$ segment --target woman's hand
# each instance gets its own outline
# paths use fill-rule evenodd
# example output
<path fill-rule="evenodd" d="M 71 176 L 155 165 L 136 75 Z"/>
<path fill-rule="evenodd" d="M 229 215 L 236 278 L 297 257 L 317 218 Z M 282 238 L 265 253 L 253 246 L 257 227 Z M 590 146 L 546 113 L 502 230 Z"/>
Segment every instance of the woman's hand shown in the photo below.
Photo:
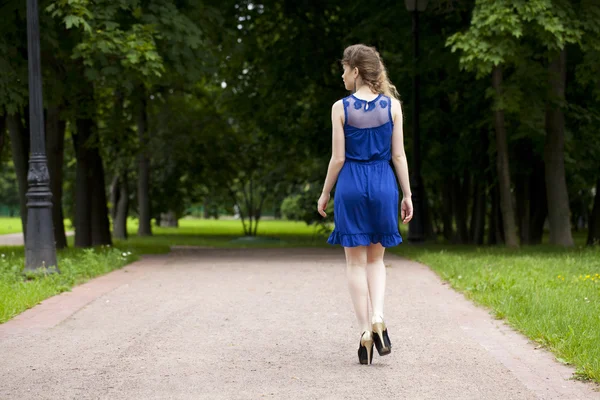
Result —
<path fill-rule="evenodd" d="M 318 201 L 317 209 L 319 213 L 322 217 L 326 217 L 327 214 L 326 214 L 324 210 L 326 209 L 328 202 L 330 198 L 330 194 L 328 193 L 322 193 Z"/>
<path fill-rule="evenodd" d="M 407 224 L 412 219 L 413 215 L 413 208 L 412 199 L 409 197 L 404 197 L 401 203 L 401 216 L 403 224 Z"/>

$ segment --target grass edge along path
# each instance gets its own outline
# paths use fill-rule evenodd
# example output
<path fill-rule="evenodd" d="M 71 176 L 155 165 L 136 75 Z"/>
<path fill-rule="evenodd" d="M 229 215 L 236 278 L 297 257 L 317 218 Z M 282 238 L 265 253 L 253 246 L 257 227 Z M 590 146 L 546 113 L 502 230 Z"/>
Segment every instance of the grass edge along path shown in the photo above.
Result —
<path fill-rule="evenodd" d="M 559 362 L 572 365 L 576 368 L 575 379 L 590 380 L 600 383 L 600 297 L 600 248 L 557 249 L 546 246 L 523 248 L 517 251 L 499 247 L 481 248 L 462 246 L 401 246 L 392 250 L 393 253 L 427 265 L 445 281 L 467 298 L 489 310 L 494 317 L 505 321 L 516 330 L 553 353 Z"/>
<path fill-rule="evenodd" d="M 66 291 L 91 279 L 121 268 L 139 259 L 139 255 L 112 247 L 103 247 L 84 249 L 70 248 L 56 252 L 60 273 L 37 276 L 22 273 L 24 266 L 24 246 L 10 246 L 8 247 L 0 247 L 0 324 L 5 322 L 46 299 Z"/>

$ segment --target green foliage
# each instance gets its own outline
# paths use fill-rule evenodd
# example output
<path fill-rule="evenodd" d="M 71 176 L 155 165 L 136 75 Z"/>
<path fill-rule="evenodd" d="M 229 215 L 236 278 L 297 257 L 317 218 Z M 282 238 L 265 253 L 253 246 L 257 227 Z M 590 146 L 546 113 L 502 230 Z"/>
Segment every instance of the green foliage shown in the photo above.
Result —
<path fill-rule="evenodd" d="M 316 201 L 319 197 L 321 192 L 322 186 L 319 181 L 304 185 L 301 190 L 285 198 L 281 206 L 282 216 L 289 220 L 302 221 L 309 225 L 316 224 L 325 226 L 333 220 L 333 206 L 334 202 L 332 198 L 328 204 L 326 210 L 327 216 L 325 220 L 316 210 Z"/>
<path fill-rule="evenodd" d="M 8 207 L 13 210 L 18 214 L 20 205 L 20 199 L 16 183 L 16 176 L 13 161 L 8 161 L 3 163 L 0 176 L 0 205 Z"/>
<path fill-rule="evenodd" d="M 581 63 L 576 67 L 576 75 L 577 79 L 581 85 L 590 87 L 595 97 L 596 101 L 600 100 L 600 6 L 596 1 L 590 0 L 582 0 L 580 8 L 581 22 L 584 33 L 581 47 L 584 53 L 584 57 Z"/>
<path fill-rule="evenodd" d="M 86 68 L 85 73 L 87 78 L 93 82 L 99 81 L 104 83 L 116 81 L 132 90 L 136 81 L 152 80 L 160 77 L 164 69 L 162 58 L 157 52 L 156 39 L 159 34 L 155 25 L 141 23 L 138 18 L 140 2 L 135 0 L 105 1 L 99 0 L 92 2 L 85 0 L 72 1 L 68 0 L 60 0 L 48 6 L 46 10 L 54 17 L 61 18 L 67 30 L 74 29 L 82 30 L 81 40 L 73 49 L 72 55 L 73 59 L 82 61 Z"/>
<path fill-rule="evenodd" d="M 100 78 L 107 79 L 121 77 L 124 69 L 126 76 L 131 76 L 149 79 L 161 77 L 164 70 L 162 60 L 156 49 L 156 44 L 154 40 L 155 27 L 138 24 L 132 25 L 128 31 L 121 30 L 114 24 L 107 23 L 104 29 L 97 30 L 95 34 L 90 36 L 86 41 L 77 46 L 74 50 L 73 57 L 83 59 L 87 68 L 86 75 L 92 81 Z M 118 65 L 114 62 L 119 61 Z M 120 63 L 121 68 L 117 67 Z"/>
<path fill-rule="evenodd" d="M 281 205 L 281 212 L 284 219 L 289 220 L 295 221 L 302 220 L 302 215 L 304 211 L 300 206 L 300 196 L 298 193 L 293 195 L 289 196 L 284 199 Z"/>
<path fill-rule="evenodd" d="M 86 32 L 91 33 L 92 29 L 88 21 L 89 20 L 93 19 L 93 15 L 89 8 L 91 5 L 89 0 L 60 0 L 47 6 L 45 11 L 49 13 L 52 17 L 61 19 L 67 29 L 76 28 L 83 28 Z"/>
<path fill-rule="evenodd" d="M 59 107 L 63 118 L 68 120 L 65 178 L 65 212 L 73 211 L 74 163 L 70 134 L 76 118 L 89 117 L 95 120 L 94 142 L 100 146 L 109 183 L 116 174 L 128 174 L 133 210 L 136 204 L 135 185 L 139 151 L 147 151 L 151 156 L 151 194 L 153 214 L 173 209 L 180 215 L 188 205 L 206 200 L 230 211 L 236 202 L 246 213 L 260 216 L 262 209 L 276 208 L 289 195 L 302 194 L 283 203 L 286 213 L 305 221 L 315 221 L 315 205 L 331 151 L 330 105 L 346 94 L 341 81 L 339 60 L 346 45 L 361 42 L 377 46 L 384 58 L 391 78 L 403 95 L 406 153 L 412 162 L 412 52 L 410 15 L 400 2 L 382 0 L 377 7 L 363 7 L 360 2 L 307 0 L 300 2 L 269 0 L 259 4 L 248 1 L 92 0 L 49 0 L 41 3 L 42 58 L 45 104 Z M 455 2 L 433 0 L 420 19 L 420 58 L 416 64 L 421 76 L 421 123 L 424 181 L 432 209 L 438 216 L 448 198 L 439 189 L 445 182 L 484 182 L 487 194 L 495 184 L 485 174 L 493 169 L 494 142 L 488 143 L 492 117 L 488 111 L 494 100 L 505 109 L 512 173 L 527 175 L 531 170 L 532 160 L 521 156 L 520 148 L 530 144 L 537 158 L 543 151 L 548 62 L 562 46 L 568 50 L 566 163 L 570 190 L 576 194 L 589 189 L 597 174 L 596 110 L 600 96 L 600 13 L 595 0 L 512 0 Z M 0 4 L 3 21 L 0 34 L 0 113 L 22 111 L 27 102 L 25 3 L 13 0 Z M 489 80 L 473 78 L 488 76 L 494 64 L 504 68 L 503 96 L 498 100 L 489 88 Z M 147 102 L 149 143 L 142 148 L 136 132 L 141 100 Z M 308 185 L 311 191 L 298 190 Z"/>
<path fill-rule="evenodd" d="M 552 53 L 564 48 L 567 43 L 579 43 L 583 34 L 580 23 L 570 2 L 551 0 L 478 0 L 474 8 L 470 26 L 467 31 L 455 33 L 448 38 L 447 44 L 454 51 L 460 50 L 462 54 L 460 61 L 461 67 L 469 71 L 475 71 L 479 78 L 490 74 L 494 66 L 505 64 L 518 64 L 523 60 L 524 40 L 532 38 L 538 41 L 548 51 Z"/>
<path fill-rule="evenodd" d="M 26 37 L 25 26 L 23 25 L 24 17 L 24 2 L 13 1 L 9 2 L 4 2 L 0 7 L 0 11 L 3 21 L 0 25 L 0 72 L 0 114 L 4 114 L 3 110 L 10 114 L 14 114 L 24 106 L 28 99 L 27 76 L 27 53 L 24 44 Z"/>

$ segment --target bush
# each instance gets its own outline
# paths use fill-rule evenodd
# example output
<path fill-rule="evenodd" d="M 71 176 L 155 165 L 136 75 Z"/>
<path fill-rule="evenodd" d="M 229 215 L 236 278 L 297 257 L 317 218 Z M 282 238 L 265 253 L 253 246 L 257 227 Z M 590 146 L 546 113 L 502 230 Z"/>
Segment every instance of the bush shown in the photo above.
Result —
<path fill-rule="evenodd" d="M 321 185 L 314 183 L 312 184 L 306 184 L 299 193 L 293 194 L 284 199 L 281 205 L 281 212 L 284 219 L 298 221 L 302 221 L 309 225 L 316 224 L 322 225 L 326 230 L 330 228 L 326 226 L 333 221 L 333 197 L 329 202 L 326 209 L 327 217 L 323 218 L 317 211 L 317 202 L 321 193 Z"/>
<path fill-rule="evenodd" d="M 281 212 L 283 219 L 289 220 L 296 221 L 302 220 L 301 213 L 302 215 L 302 211 L 300 207 L 300 194 L 295 194 L 285 198 L 282 202 L 281 207 Z"/>

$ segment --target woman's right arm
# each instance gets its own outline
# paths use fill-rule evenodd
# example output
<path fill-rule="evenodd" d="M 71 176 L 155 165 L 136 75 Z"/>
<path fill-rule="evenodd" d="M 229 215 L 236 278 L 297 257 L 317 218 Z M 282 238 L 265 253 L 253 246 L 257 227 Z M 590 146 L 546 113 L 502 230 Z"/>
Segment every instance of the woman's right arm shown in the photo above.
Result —
<path fill-rule="evenodd" d="M 392 107 L 393 128 L 392 139 L 392 160 L 401 188 L 404 198 L 411 198 L 411 193 L 408 166 L 404 145 L 403 134 L 403 117 L 401 105 L 398 100 L 393 98 L 391 107 Z"/>

